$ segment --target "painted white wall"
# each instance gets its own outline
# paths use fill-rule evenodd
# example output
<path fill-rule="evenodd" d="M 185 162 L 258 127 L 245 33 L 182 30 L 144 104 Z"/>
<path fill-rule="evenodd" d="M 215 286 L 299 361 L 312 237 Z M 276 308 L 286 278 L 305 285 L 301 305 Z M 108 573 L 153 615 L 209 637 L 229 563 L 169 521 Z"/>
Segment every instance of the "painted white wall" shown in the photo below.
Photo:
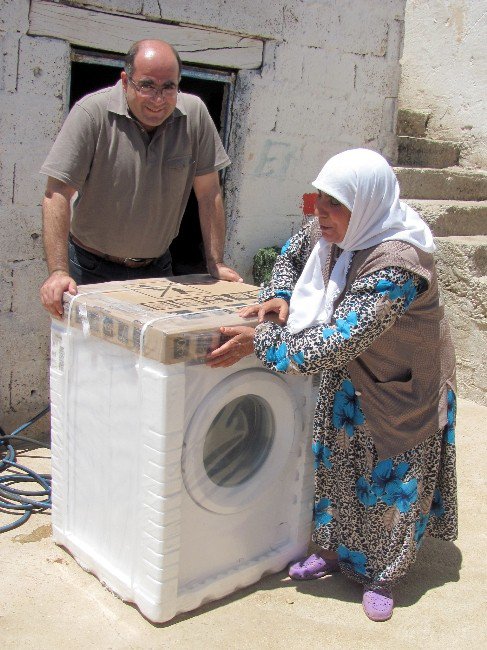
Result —
<path fill-rule="evenodd" d="M 402 72 L 399 102 L 401 108 L 420 109 L 431 111 L 431 118 L 428 124 L 428 135 L 434 138 L 458 141 L 464 144 L 460 164 L 469 167 L 487 168 L 487 104 L 485 97 L 487 82 L 487 0 L 408 0 L 406 6 L 404 48 L 402 59 Z"/>
<path fill-rule="evenodd" d="M 101 10 L 113 15 L 158 21 L 173 21 L 265 38 L 264 59 L 262 69 L 239 71 L 233 109 L 229 153 L 233 162 L 225 178 L 225 196 L 228 226 L 227 260 L 251 282 L 252 258 L 260 247 L 283 243 L 302 224 L 302 195 L 312 191 L 310 184 L 326 160 L 336 152 L 355 146 L 366 146 L 382 152 L 392 161 L 396 156 L 395 123 L 405 0 L 272 0 L 206 0 L 186 2 L 179 0 L 91 0 L 68 3 L 72 6 Z M 38 290 L 45 277 L 41 239 L 41 204 L 44 180 L 37 172 L 65 118 L 70 64 L 70 44 L 62 39 L 28 35 L 30 0 L 0 0 L 0 100 L 2 107 L 0 139 L 5 148 L 0 174 L 0 359 L 0 399 L 1 425 L 8 429 L 25 421 L 48 402 L 49 319 L 39 305 Z"/>

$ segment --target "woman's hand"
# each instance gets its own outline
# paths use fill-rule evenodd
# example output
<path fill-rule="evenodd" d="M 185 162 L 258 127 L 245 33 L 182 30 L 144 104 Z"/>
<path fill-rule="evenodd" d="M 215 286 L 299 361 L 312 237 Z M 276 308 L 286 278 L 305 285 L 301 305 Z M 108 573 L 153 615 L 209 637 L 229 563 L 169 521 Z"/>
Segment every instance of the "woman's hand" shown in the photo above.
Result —
<path fill-rule="evenodd" d="M 241 326 L 233 327 L 221 327 L 220 331 L 224 337 L 231 337 L 218 348 L 209 353 L 206 358 L 206 364 L 211 367 L 227 367 L 234 364 L 244 357 L 254 353 L 254 342 L 253 344 L 255 330 L 253 327 Z"/>
<path fill-rule="evenodd" d="M 282 298 L 273 298 L 261 304 L 257 304 L 242 308 L 239 312 L 239 315 L 244 318 L 248 318 L 257 316 L 259 323 L 269 320 L 280 325 L 285 325 L 287 321 L 289 313 L 289 305 L 287 301 Z"/>

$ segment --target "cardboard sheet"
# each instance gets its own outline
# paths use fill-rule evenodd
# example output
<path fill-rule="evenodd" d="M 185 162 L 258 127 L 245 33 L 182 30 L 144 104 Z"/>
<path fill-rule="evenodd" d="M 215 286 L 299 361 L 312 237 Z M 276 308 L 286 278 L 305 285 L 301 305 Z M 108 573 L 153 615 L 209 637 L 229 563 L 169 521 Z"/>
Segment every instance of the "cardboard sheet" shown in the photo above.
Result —
<path fill-rule="evenodd" d="M 64 309 L 69 325 L 83 330 L 85 336 L 95 336 L 130 349 L 143 356 L 167 364 L 190 361 L 202 362 L 209 351 L 219 346 L 223 340 L 219 330 L 221 326 L 244 325 L 256 325 L 256 319 L 242 319 L 238 314 L 239 308 L 257 302 L 259 288 L 252 285 L 217 280 L 208 275 L 189 275 L 172 277 L 78 286 L 78 295 L 64 294 Z"/>

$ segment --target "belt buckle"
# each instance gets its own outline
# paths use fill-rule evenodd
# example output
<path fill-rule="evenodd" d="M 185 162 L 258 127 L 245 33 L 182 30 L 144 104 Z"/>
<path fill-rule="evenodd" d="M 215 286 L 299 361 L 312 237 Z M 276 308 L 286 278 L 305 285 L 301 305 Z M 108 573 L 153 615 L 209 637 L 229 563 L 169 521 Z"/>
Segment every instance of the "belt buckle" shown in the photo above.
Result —
<path fill-rule="evenodd" d="M 154 259 L 148 258 L 123 258 L 122 264 L 129 268 L 136 268 L 145 267 L 149 265 Z"/>

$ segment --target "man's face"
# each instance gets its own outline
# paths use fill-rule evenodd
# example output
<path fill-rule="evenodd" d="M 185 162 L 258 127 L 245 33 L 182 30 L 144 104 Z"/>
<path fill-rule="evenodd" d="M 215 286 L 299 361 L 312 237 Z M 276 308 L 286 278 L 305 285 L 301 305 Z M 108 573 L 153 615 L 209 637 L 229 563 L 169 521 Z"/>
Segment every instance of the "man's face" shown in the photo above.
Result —
<path fill-rule="evenodd" d="M 152 131 L 164 122 L 173 112 L 177 101 L 177 90 L 179 82 L 179 74 L 178 63 L 171 50 L 161 46 L 155 45 L 141 48 L 135 57 L 133 72 L 130 80 L 125 71 L 121 73 L 122 82 L 129 108 L 140 123 L 147 131 Z M 150 88 L 165 89 L 163 93 L 156 93 L 154 97 L 150 95 Z"/>

